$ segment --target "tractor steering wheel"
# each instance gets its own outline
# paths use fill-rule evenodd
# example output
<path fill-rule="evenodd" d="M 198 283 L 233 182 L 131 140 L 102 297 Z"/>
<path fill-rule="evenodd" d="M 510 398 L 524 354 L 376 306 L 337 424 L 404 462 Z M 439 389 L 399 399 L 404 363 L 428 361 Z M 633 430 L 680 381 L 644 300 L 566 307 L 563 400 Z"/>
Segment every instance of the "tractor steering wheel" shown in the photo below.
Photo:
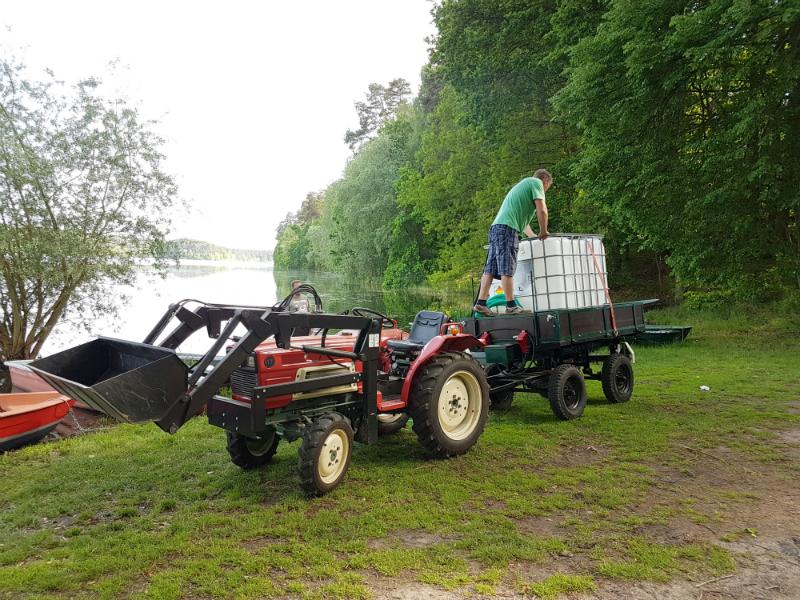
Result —
<path fill-rule="evenodd" d="M 397 328 L 397 321 L 384 314 L 372 309 L 361 307 L 355 307 L 351 309 L 350 313 L 357 316 L 366 317 L 377 317 L 381 319 L 381 326 L 385 328 Z"/>

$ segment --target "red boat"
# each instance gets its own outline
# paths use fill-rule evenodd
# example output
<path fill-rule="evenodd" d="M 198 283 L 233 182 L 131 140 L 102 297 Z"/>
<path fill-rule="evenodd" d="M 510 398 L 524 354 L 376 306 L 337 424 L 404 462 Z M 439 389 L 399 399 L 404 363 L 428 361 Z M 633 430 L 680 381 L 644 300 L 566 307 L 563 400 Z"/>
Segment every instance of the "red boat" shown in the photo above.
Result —
<path fill-rule="evenodd" d="M 24 392 L 34 392 L 55 391 L 48 384 L 32 371 L 29 369 L 28 365 L 31 361 L 25 360 L 5 361 L 5 367 L 10 378 L 10 383 L 7 391 Z"/>
<path fill-rule="evenodd" d="M 8 450 L 40 440 L 57 426 L 69 411 L 74 401 L 54 391 L 0 394 L 0 452 Z"/>

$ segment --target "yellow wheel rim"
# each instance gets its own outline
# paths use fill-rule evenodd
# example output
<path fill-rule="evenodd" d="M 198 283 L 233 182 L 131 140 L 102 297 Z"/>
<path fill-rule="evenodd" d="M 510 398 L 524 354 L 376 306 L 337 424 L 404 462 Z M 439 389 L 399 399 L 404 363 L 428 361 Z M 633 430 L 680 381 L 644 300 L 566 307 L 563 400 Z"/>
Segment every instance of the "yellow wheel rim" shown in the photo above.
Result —
<path fill-rule="evenodd" d="M 341 476 L 345 469 L 350 450 L 350 442 L 346 432 L 340 429 L 336 429 L 330 432 L 322 446 L 319 456 L 317 469 L 320 479 L 327 484 L 333 483 Z"/>
<path fill-rule="evenodd" d="M 443 432 L 453 440 L 461 440 L 467 438 L 475 429 L 479 422 L 483 403 L 482 391 L 476 377 L 468 371 L 458 371 L 449 377 L 442 387 L 440 392 L 438 406 L 438 421 Z"/>
<path fill-rule="evenodd" d="M 378 414 L 377 417 L 379 422 L 385 424 L 390 424 L 399 421 L 406 416 L 402 413 L 397 414 Z"/>

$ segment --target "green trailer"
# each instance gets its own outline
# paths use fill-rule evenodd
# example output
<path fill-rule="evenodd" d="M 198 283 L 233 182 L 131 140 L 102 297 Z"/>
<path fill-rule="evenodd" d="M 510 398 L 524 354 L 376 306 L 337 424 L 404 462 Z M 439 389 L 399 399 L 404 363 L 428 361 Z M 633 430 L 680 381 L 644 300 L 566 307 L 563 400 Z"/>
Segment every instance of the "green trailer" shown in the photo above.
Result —
<path fill-rule="evenodd" d="M 503 410 L 510 408 L 515 392 L 535 392 L 548 398 L 554 414 L 561 419 L 577 418 L 583 413 L 587 399 L 585 379 L 600 380 L 605 397 L 612 403 L 627 402 L 633 394 L 635 354 L 630 342 L 647 332 L 643 310 L 657 300 L 640 300 L 631 302 L 576 309 L 554 309 L 519 315 L 476 316 L 464 322 L 464 330 L 485 342 L 484 351 L 472 353 L 483 364 L 487 374 L 493 408 Z"/>

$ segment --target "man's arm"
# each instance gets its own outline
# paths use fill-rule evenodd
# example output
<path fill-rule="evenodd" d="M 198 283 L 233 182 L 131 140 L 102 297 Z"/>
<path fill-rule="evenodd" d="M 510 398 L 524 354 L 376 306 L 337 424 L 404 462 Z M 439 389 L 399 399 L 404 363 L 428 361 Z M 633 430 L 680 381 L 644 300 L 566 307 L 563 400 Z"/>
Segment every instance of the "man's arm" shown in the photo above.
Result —
<path fill-rule="evenodd" d="M 539 239 L 545 240 L 549 236 L 548 227 L 548 211 L 545 200 L 541 199 L 536 199 L 535 202 L 537 218 L 539 226 Z M 533 235 L 531 231 L 531 237 Z"/>
<path fill-rule="evenodd" d="M 524 230 L 524 233 L 527 238 L 531 238 L 535 237 L 535 234 L 531 228 L 530 225 L 527 225 Z"/>

